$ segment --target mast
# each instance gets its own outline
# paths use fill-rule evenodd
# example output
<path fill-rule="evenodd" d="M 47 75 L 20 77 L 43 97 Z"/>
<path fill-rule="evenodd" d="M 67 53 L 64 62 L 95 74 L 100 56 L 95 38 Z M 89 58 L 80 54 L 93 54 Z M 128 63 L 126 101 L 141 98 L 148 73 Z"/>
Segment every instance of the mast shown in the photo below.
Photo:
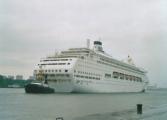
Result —
<path fill-rule="evenodd" d="M 41 69 L 40 74 L 42 77 L 42 65 L 40 67 Z"/>

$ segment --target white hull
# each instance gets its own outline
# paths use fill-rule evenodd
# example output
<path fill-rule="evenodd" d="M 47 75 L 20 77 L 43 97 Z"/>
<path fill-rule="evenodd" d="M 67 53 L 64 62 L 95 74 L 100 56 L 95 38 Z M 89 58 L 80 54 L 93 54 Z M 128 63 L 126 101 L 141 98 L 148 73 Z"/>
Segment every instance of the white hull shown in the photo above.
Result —
<path fill-rule="evenodd" d="M 42 66 L 43 75 L 45 75 L 48 81 L 49 87 L 54 88 L 56 93 L 57 92 L 65 92 L 94 93 L 105 93 L 128 92 L 141 92 L 145 90 L 145 86 L 149 83 L 146 73 L 147 73 L 145 70 L 135 66 L 131 58 L 128 57 L 128 63 L 121 61 L 117 60 L 106 54 L 102 50 L 102 46 L 101 48 L 102 43 L 98 41 L 94 41 L 95 46 L 93 50 L 86 48 L 72 48 L 67 51 L 63 51 L 60 55 L 57 52 L 55 55 L 46 57 L 47 58 L 41 58 L 40 62 L 39 62 L 34 71 L 34 75 L 35 77 L 40 74 L 40 70 L 39 66 Z"/>
<path fill-rule="evenodd" d="M 146 83 L 139 83 L 134 81 L 118 79 L 115 80 L 114 78 L 110 79 L 105 79 L 97 82 L 97 81 L 90 80 L 86 80 L 80 79 L 80 81 L 85 81 L 81 83 L 82 82 L 77 83 L 77 80 L 74 79 L 70 82 L 49 82 L 49 87 L 54 88 L 55 90 L 55 92 L 75 93 L 117 93 L 138 92 L 143 92 L 145 89 Z M 106 81 L 108 82 L 105 82 Z"/>

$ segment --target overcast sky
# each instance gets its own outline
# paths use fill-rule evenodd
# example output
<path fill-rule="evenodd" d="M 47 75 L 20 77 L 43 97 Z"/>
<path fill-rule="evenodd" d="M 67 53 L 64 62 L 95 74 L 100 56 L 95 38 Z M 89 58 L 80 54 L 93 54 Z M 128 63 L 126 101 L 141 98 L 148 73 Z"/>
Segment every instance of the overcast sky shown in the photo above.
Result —
<path fill-rule="evenodd" d="M 151 85 L 157 83 L 159 87 L 167 87 L 167 14 L 167 0 L 34 0 L 30 0 L 26 1 L 22 0 L 0 0 L 0 75 L 23 75 L 25 79 L 32 75 L 34 67 L 41 57 L 45 57 L 47 55 L 54 54 L 55 49 L 62 50 L 67 49 L 70 47 L 86 47 L 86 39 L 90 39 L 92 49 L 93 45 L 93 41 L 98 40 L 100 37 L 103 44 L 103 48 L 105 52 L 120 60 L 126 58 L 129 54 L 136 65 L 143 68 L 148 71 L 148 75 Z"/>

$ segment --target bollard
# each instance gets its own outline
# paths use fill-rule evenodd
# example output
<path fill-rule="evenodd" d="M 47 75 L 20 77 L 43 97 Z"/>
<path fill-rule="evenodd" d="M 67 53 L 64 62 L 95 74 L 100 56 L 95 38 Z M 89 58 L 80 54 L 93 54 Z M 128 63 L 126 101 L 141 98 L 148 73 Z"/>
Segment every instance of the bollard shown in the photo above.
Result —
<path fill-rule="evenodd" d="M 137 104 L 137 114 L 142 114 L 142 104 Z"/>
<path fill-rule="evenodd" d="M 63 117 L 59 117 L 61 118 L 56 118 L 56 120 L 63 120 Z"/>

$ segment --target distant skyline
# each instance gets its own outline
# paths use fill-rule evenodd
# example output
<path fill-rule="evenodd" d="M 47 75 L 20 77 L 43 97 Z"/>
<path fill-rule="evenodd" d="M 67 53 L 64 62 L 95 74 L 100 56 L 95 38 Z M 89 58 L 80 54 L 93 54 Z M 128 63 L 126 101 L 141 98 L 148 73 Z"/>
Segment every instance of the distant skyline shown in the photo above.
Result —
<path fill-rule="evenodd" d="M 86 39 L 90 39 L 90 48 L 93 48 L 93 41 L 97 40 L 101 38 L 103 49 L 104 51 L 119 60 L 125 59 L 129 55 L 134 61 L 135 65 L 143 68 L 148 71 L 148 76 L 151 85 L 157 84 L 160 87 L 167 87 L 167 78 L 166 74 L 167 68 L 167 6 L 167 0 L 140 0 L 136 1 L 132 0 L 89 0 L 75 0 L 71 1 L 67 0 L 60 1 L 48 0 L 50 1 L 42 0 L 31 0 L 27 1 L 19 0 L 0 0 L 0 70 L 0 74 L 6 76 L 11 75 L 15 76 L 20 74 L 24 76 L 24 79 L 28 79 L 29 76 L 33 75 L 34 66 L 39 62 L 39 59 L 47 55 L 54 54 L 55 50 L 64 50 L 73 47 L 86 47 Z"/>
<path fill-rule="evenodd" d="M 25 79 L 24 76 L 20 75 L 6 75 L 8 76 L 2 75 L 3 77 L 7 78 L 18 79 L 23 80 L 21 79 L 25 80 L 34 78 L 33 75 L 29 76 L 27 76 L 29 77 Z M 1 74 L 0 73 L 0 75 L 1 75 Z"/>

